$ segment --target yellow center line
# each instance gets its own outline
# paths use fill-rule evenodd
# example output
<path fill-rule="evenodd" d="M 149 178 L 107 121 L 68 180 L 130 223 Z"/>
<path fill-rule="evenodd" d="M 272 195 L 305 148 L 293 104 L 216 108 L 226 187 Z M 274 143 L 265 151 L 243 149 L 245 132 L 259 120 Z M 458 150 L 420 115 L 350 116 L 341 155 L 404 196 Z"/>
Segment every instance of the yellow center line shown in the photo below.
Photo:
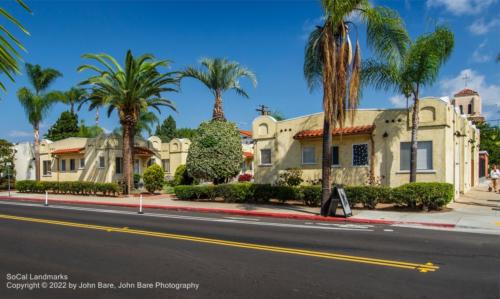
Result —
<path fill-rule="evenodd" d="M 38 218 L 24 217 L 10 215 L 0 214 L 0 219 L 4 219 L 40 223 L 71 227 L 129 234 L 163 238 L 189 241 L 201 243 L 242 248 L 306 256 L 338 260 L 391 267 L 415 270 L 423 273 L 436 271 L 440 268 L 431 263 L 414 263 L 399 261 L 348 255 L 325 252 L 299 249 L 255 244 L 251 243 L 239 242 L 216 239 L 191 236 L 141 230 L 131 229 L 127 227 L 117 227 L 94 225 L 73 222 L 52 220 Z"/>

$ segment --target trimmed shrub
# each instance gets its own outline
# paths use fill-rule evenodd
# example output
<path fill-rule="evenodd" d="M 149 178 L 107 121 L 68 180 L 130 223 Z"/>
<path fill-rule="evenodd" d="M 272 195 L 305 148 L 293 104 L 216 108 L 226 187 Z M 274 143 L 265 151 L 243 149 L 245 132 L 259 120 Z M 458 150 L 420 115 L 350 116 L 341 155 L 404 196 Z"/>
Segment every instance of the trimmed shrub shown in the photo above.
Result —
<path fill-rule="evenodd" d="M 215 191 L 218 196 L 223 197 L 225 202 L 238 203 L 243 203 L 248 201 L 253 198 L 251 183 L 237 183 L 233 184 L 223 184 L 215 186 Z"/>
<path fill-rule="evenodd" d="M 192 185 L 194 181 L 194 178 L 189 175 L 187 171 L 187 168 L 185 164 L 181 164 L 183 165 L 179 165 L 175 171 L 174 176 L 172 183 L 173 186 L 182 185 Z"/>
<path fill-rule="evenodd" d="M 420 182 L 410 183 L 397 187 L 392 190 L 392 197 L 395 203 L 401 204 L 405 204 L 408 206 L 413 208 L 418 207 L 425 209 L 439 209 L 451 202 L 454 196 L 454 188 L 452 184 L 446 183 Z"/>
<path fill-rule="evenodd" d="M 321 203 L 321 186 L 301 186 L 300 189 L 302 199 L 307 206 L 319 206 Z"/>
<path fill-rule="evenodd" d="M 195 191 L 195 187 L 197 186 L 183 185 L 179 185 L 174 187 L 174 192 L 177 198 L 181 200 L 189 200 L 194 199 L 196 198 Z"/>
<path fill-rule="evenodd" d="M 16 190 L 19 192 L 42 193 L 47 192 L 62 194 L 88 195 L 101 193 L 103 195 L 109 195 L 116 196 L 120 191 L 119 185 L 115 183 L 98 183 L 90 182 L 68 181 L 58 182 L 42 181 L 38 182 L 29 180 L 19 181 L 16 184 Z"/>
<path fill-rule="evenodd" d="M 273 199 L 275 195 L 274 188 L 274 187 L 269 184 L 252 184 L 251 187 L 251 191 L 253 195 L 253 197 L 250 201 L 258 203 L 265 203 L 269 202 L 272 197 Z"/>
<path fill-rule="evenodd" d="M 301 199 L 301 195 L 298 187 L 290 186 L 274 186 L 273 191 L 274 191 L 274 195 L 273 197 L 279 200 L 283 203 L 284 203 L 288 200 L 294 200 Z"/>
<path fill-rule="evenodd" d="M 378 203 L 391 203 L 391 190 L 389 187 L 377 186 L 348 186 L 350 187 L 345 187 L 346 195 L 349 201 L 351 206 L 352 206 L 358 203 L 362 204 L 365 208 L 374 209 Z"/>
<path fill-rule="evenodd" d="M 157 164 L 153 164 L 145 169 L 143 177 L 144 183 L 146 189 L 149 193 L 153 193 L 158 190 L 162 189 L 165 182 L 164 177 L 164 172 L 162 168 L 162 167 Z"/>

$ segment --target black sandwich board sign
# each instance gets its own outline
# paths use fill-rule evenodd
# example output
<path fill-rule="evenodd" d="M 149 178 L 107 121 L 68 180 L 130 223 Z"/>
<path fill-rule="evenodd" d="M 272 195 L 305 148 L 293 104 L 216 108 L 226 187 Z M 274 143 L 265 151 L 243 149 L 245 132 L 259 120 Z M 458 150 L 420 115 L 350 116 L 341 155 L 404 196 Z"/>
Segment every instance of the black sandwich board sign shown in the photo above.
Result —
<path fill-rule="evenodd" d="M 321 215 L 326 217 L 327 216 L 335 216 L 339 201 L 342 206 L 344 217 L 348 217 L 352 216 L 352 212 L 350 208 L 348 200 L 344 189 L 342 186 L 336 185 L 332 191 L 331 197 L 322 205 L 321 210 Z"/>

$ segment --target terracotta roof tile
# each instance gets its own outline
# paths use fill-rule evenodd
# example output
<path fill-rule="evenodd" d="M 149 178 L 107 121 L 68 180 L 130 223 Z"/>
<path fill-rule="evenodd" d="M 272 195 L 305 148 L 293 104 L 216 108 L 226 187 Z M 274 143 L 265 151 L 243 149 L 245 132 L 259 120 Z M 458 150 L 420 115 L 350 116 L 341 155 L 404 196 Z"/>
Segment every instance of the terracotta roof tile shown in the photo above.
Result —
<path fill-rule="evenodd" d="M 464 89 L 454 95 L 455 97 L 475 95 L 477 95 L 479 94 L 475 91 L 467 88 L 465 89 Z"/>
<path fill-rule="evenodd" d="M 240 134 L 248 137 L 252 137 L 252 132 L 247 130 L 239 130 Z"/>
<path fill-rule="evenodd" d="M 340 128 L 334 129 L 332 133 L 333 136 L 342 135 L 352 135 L 371 134 L 376 126 L 372 125 L 366 125 L 364 126 L 359 126 Z M 294 135 L 294 139 L 301 139 L 308 138 L 321 137 L 323 133 L 323 129 L 319 129 L 315 130 L 306 130 L 298 132 Z"/>
<path fill-rule="evenodd" d="M 134 155 L 145 156 L 153 156 L 154 154 L 154 152 L 147 148 L 143 147 L 134 147 Z"/>
<path fill-rule="evenodd" d="M 84 148 L 75 148 L 59 149 L 52 152 L 50 153 L 53 155 L 70 154 L 76 154 L 81 152 L 86 148 L 82 147 Z"/>

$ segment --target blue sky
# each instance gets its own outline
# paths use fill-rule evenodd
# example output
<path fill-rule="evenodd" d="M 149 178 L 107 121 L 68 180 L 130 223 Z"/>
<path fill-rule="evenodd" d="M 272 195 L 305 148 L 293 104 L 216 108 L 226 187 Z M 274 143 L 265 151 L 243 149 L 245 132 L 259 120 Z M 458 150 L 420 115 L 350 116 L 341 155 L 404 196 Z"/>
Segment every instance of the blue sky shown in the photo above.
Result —
<path fill-rule="evenodd" d="M 105 52 L 122 61 L 127 49 L 131 49 L 135 54 L 152 53 L 158 58 L 173 60 L 172 69 L 177 70 L 197 63 L 201 57 L 225 57 L 239 62 L 257 73 L 259 83 L 255 89 L 246 81 L 241 82 L 249 91 L 250 99 L 244 99 L 229 91 L 223 98 L 227 118 L 237 123 L 241 128 L 248 129 L 257 113 L 255 109 L 258 104 L 264 104 L 283 113 L 287 118 L 321 111 L 321 92 L 308 92 L 303 76 L 302 69 L 304 47 L 307 34 L 320 20 L 321 12 L 318 0 L 291 1 L 108 1 L 26 1 L 35 13 L 28 15 L 10 0 L 2 0 L 0 5 L 14 14 L 30 30 L 31 36 L 20 36 L 28 52 L 23 55 L 25 61 L 60 70 L 64 75 L 51 88 L 64 91 L 82 80 L 89 74 L 75 72 L 76 68 L 84 63 L 81 54 Z M 488 119 L 500 119 L 500 63 L 494 63 L 496 53 L 500 52 L 500 3 L 496 0 L 450 0 L 388 1 L 376 0 L 374 4 L 388 6 L 399 11 L 413 38 L 432 29 L 436 23 L 449 25 L 455 33 L 456 41 L 455 51 L 441 71 L 439 80 L 432 86 L 424 88 L 423 95 L 449 96 L 464 87 L 463 74 L 469 74 L 468 87 L 478 90 L 483 98 L 483 109 Z M 211 93 L 199 82 L 187 78 L 182 84 L 182 92 L 165 95 L 175 102 L 179 112 L 173 114 L 179 127 L 195 127 L 202 121 L 210 118 L 213 101 Z M 15 83 L 6 82 L 8 92 L 0 95 L 0 137 L 13 141 L 31 140 L 32 130 L 15 95 L 17 89 L 28 85 L 25 74 L 17 77 Z M 401 106 L 405 102 L 396 94 L 367 88 L 363 93 L 361 108 Z M 43 133 L 67 107 L 59 103 L 50 112 L 42 126 Z M 108 131 L 118 126 L 116 116 L 109 118 L 103 115 L 100 123 Z M 94 122 L 94 113 L 84 108 L 79 114 L 89 125 Z M 366 37 L 361 29 L 360 37 L 363 59 L 371 55 L 365 44 Z M 169 110 L 164 110 L 161 119 L 170 114 Z"/>

